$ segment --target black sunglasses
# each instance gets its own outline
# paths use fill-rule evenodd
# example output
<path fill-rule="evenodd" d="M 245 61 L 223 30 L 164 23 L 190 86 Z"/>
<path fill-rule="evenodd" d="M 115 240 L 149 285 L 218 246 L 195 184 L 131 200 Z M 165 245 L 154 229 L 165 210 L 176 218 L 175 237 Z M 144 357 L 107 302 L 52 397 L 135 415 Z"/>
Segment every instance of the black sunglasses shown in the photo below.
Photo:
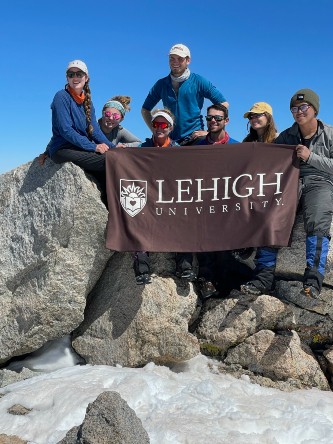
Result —
<path fill-rule="evenodd" d="M 67 73 L 67 77 L 70 78 L 75 78 L 73 77 L 82 78 L 86 75 L 83 71 L 68 71 Z"/>
<path fill-rule="evenodd" d="M 217 122 L 224 120 L 225 120 L 225 117 L 223 117 L 219 115 L 209 115 L 205 117 L 206 119 L 206 121 L 212 121 L 210 120 L 215 119 L 216 123 Z"/>

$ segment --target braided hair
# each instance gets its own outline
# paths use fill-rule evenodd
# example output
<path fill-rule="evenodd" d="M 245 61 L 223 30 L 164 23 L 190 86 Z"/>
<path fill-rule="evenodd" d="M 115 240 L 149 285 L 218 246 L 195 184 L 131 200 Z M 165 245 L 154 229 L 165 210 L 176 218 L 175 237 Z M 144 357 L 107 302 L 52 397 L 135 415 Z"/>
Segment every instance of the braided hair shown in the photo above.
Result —
<path fill-rule="evenodd" d="M 84 111 L 85 109 L 86 118 L 88 123 L 87 130 L 89 137 L 92 137 L 93 131 L 93 126 L 91 123 L 91 102 L 92 104 L 91 97 L 91 93 L 89 85 L 89 81 L 90 79 L 88 78 L 84 86 L 85 98 L 83 103 Z"/>

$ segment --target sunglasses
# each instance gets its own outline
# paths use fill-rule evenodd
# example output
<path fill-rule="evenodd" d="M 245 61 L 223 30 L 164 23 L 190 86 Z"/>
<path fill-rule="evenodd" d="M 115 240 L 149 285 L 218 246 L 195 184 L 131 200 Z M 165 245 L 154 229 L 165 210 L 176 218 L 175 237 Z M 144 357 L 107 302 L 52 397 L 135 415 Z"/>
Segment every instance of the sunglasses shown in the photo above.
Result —
<path fill-rule="evenodd" d="M 169 127 L 169 124 L 165 122 L 159 122 L 153 121 L 152 123 L 152 127 L 156 129 L 157 128 L 165 129 Z"/>
<path fill-rule="evenodd" d="M 223 117 L 219 115 L 209 115 L 205 117 L 208 122 L 212 120 L 213 119 L 217 122 L 219 122 L 225 120 L 225 117 Z"/>
<path fill-rule="evenodd" d="M 304 113 L 305 112 L 309 109 L 311 105 L 305 104 L 303 104 L 299 106 L 295 106 L 291 107 L 291 111 L 293 114 L 296 113 L 300 112 Z"/>
<path fill-rule="evenodd" d="M 254 118 L 259 118 L 265 115 L 265 113 L 251 113 L 250 115 L 249 113 L 248 119 L 250 120 Z"/>
<path fill-rule="evenodd" d="M 68 71 L 67 73 L 67 77 L 70 78 L 75 78 L 73 77 L 82 78 L 86 75 L 83 71 L 75 71 L 77 72 L 72 71 Z"/>
<path fill-rule="evenodd" d="M 120 114 L 116 113 L 112 113 L 108 111 L 105 111 L 104 114 L 106 117 L 111 118 L 115 120 L 119 120 L 122 116 Z"/>

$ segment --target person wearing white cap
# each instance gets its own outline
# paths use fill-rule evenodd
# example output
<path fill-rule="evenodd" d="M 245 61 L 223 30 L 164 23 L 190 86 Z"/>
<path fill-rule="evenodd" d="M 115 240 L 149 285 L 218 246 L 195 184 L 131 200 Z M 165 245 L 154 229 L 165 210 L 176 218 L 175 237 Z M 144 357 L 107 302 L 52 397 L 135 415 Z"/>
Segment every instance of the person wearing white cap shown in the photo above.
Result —
<path fill-rule="evenodd" d="M 52 116 L 52 137 L 47 147 L 47 154 L 56 163 L 61 163 L 70 161 L 76 164 L 86 171 L 94 175 L 99 181 L 102 187 L 102 193 L 105 192 L 105 164 L 104 153 L 110 148 L 114 147 L 114 144 L 110 142 L 100 129 L 95 116 L 95 111 L 91 99 L 91 94 L 89 86 L 89 78 L 88 69 L 85 63 L 80 60 L 73 60 L 67 66 L 66 73 L 67 83 L 64 89 L 57 92 L 51 104 Z"/>
<path fill-rule="evenodd" d="M 150 114 L 150 119 L 152 130 L 152 137 L 146 139 L 139 147 L 156 147 L 160 148 L 169 147 L 176 147 L 179 145 L 169 137 L 173 128 L 175 119 L 172 113 L 167 109 L 155 109 Z M 138 285 L 142 285 L 151 283 L 150 268 L 150 262 L 149 253 L 145 251 L 137 251 L 134 254 L 133 270 L 134 268 L 136 282 Z"/>
<path fill-rule="evenodd" d="M 159 101 L 162 100 L 163 106 L 168 108 L 175 115 L 176 123 L 171 134 L 172 138 L 181 144 L 186 144 L 183 142 L 191 140 L 190 144 L 194 144 L 194 140 L 201 136 L 205 136 L 207 133 L 204 129 L 204 122 L 201 113 L 204 103 L 205 98 L 209 100 L 214 104 L 221 104 L 228 106 L 224 95 L 209 81 L 200 75 L 190 72 L 188 66 L 191 60 L 191 56 L 189 47 L 179 43 L 172 46 L 169 52 L 169 61 L 170 71 L 169 75 L 157 81 L 148 94 L 142 106 L 142 115 L 148 127 L 151 128 L 150 112 Z"/>

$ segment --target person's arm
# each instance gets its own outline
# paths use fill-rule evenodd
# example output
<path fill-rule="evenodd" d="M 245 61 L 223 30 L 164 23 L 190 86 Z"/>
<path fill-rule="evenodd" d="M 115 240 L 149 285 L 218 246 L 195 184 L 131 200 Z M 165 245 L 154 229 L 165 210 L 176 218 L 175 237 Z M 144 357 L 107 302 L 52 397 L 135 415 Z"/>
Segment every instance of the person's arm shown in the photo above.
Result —
<path fill-rule="evenodd" d="M 119 147 L 124 147 L 122 146 L 131 147 L 136 147 L 141 144 L 141 140 L 136 136 L 126 129 L 122 127 L 118 132 L 116 146 Z"/>
<path fill-rule="evenodd" d="M 86 118 L 78 114 L 74 115 L 71 112 L 71 99 L 68 93 L 59 92 L 54 98 L 52 105 L 52 120 L 53 126 L 55 126 L 57 131 L 64 140 L 75 146 L 87 151 L 96 151 L 96 143 L 90 141 L 87 135 L 83 135 L 86 131 Z M 80 129 L 82 133 L 79 132 Z"/>
<path fill-rule="evenodd" d="M 94 142 L 95 142 L 99 145 L 100 144 L 105 144 L 110 148 L 116 147 L 115 146 L 115 144 L 110 141 L 102 131 L 99 124 L 98 123 L 96 118 L 95 111 L 93 104 L 91 104 L 91 120 L 93 128 L 92 138 Z"/>
<path fill-rule="evenodd" d="M 141 111 L 142 116 L 144 120 L 150 131 L 152 130 L 151 118 L 151 113 L 148 109 L 142 108 Z"/>
<path fill-rule="evenodd" d="M 161 90 L 163 83 L 167 80 L 163 79 L 159 79 L 154 85 L 149 92 L 142 106 L 141 113 L 144 120 L 146 124 L 150 130 L 152 129 L 151 122 L 151 111 L 157 104 L 161 99 Z"/>

